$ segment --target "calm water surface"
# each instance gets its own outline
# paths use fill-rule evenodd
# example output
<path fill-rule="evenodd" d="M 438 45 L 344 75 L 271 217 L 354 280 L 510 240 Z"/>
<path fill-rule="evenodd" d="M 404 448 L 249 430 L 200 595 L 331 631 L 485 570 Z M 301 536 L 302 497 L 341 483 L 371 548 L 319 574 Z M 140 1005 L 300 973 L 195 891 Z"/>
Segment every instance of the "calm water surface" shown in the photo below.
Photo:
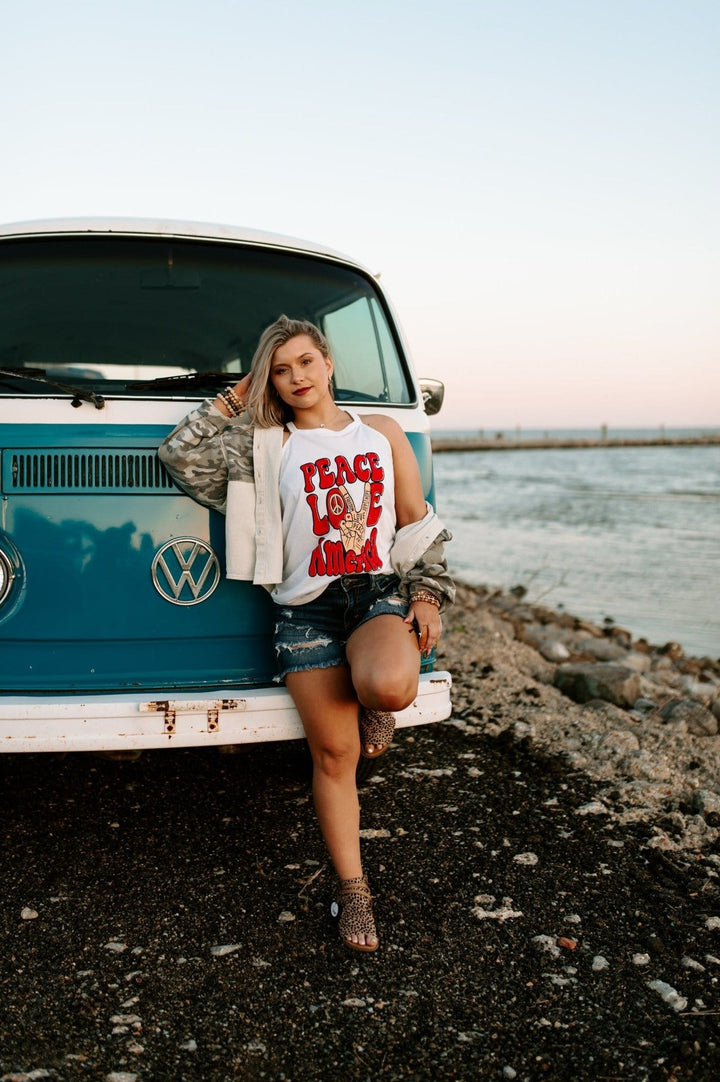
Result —
<path fill-rule="evenodd" d="M 438 510 L 455 536 L 447 551 L 455 574 L 467 582 L 508 588 L 521 583 L 529 589 L 529 599 L 599 622 L 607 617 L 657 645 L 672 640 L 680 642 L 688 654 L 720 656 L 720 446 L 698 447 L 601 448 L 570 450 L 463 452 L 435 455 Z"/>

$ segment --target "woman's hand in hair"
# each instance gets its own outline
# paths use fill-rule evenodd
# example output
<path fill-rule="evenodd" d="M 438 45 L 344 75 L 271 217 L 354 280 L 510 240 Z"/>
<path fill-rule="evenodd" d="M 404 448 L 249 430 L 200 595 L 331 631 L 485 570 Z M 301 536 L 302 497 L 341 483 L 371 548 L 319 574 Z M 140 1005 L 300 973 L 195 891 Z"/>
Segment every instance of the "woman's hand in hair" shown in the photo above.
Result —
<path fill-rule="evenodd" d="M 250 372 L 244 376 L 234 385 L 229 388 L 233 393 L 234 397 L 241 405 L 244 410 L 247 406 L 247 397 L 252 377 Z M 223 391 L 216 398 L 214 403 L 218 410 L 226 416 L 231 417 L 235 415 L 233 410 L 229 406 Z"/>

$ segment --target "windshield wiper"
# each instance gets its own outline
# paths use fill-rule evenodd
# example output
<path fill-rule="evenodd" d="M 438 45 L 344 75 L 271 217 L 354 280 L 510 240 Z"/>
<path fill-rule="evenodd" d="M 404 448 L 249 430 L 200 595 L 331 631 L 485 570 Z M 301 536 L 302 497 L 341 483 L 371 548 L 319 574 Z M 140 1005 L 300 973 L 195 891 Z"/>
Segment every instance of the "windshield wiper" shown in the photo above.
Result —
<path fill-rule="evenodd" d="M 78 408 L 82 401 L 90 402 L 96 409 L 104 409 L 105 401 L 103 397 L 90 390 L 86 390 L 61 383 L 46 377 L 44 370 L 35 368 L 9 367 L 11 368 L 0 368 L 0 377 L 4 376 L 41 383 L 72 396 L 71 406 Z M 1 382 L 7 383 L 6 379 Z"/>
<path fill-rule="evenodd" d="M 197 387 L 213 387 L 221 383 L 227 383 L 230 378 L 236 381 L 242 377 L 240 373 L 230 373 L 226 371 L 207 371 L 160 377 L 156 379 L 126 382 L 126 389 L 136 389 L 165 386 L 171 388 L 175 386 L 188 388 Z"/>

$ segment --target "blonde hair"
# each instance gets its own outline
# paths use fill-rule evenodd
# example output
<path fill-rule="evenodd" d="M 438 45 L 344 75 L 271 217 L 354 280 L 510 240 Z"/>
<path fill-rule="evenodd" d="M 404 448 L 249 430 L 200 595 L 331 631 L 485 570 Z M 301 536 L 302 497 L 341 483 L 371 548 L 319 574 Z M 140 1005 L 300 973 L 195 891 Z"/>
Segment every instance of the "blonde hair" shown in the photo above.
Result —
<path fill-rule="evenodd" d="M 291 319 L 283 314 L 262 332 L 251 366 L 252 379 L 247 398 L 248 410 L 256 426 L 264 428 L 282 426 L 293 417 L 292 409 L 282 401 L 275 390 L 270 379 L 272 359 L 276 350 L 291 339 L 300 335 L 307 335 L 326 359 L 330 357 L 329 345 L 321 331 L 309 321 Z"/>

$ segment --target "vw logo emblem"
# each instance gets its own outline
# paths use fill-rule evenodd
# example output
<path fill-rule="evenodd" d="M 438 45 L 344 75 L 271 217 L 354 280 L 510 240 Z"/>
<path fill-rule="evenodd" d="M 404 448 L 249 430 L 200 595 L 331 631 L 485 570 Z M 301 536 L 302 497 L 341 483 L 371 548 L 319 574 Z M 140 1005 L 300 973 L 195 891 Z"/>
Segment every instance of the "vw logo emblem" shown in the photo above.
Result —
<path fill-rule="evenodd" d="M 157 551 L 152 562 L 151 573 L 153 584 L 162 597 L 173 604 L 191 606 L 206 600 L 215 590 L 220 580 L 221 574 L 218 558 L 212 548 L 204 541 L 190 537 L 181 537 L 168 542 Z"/>

